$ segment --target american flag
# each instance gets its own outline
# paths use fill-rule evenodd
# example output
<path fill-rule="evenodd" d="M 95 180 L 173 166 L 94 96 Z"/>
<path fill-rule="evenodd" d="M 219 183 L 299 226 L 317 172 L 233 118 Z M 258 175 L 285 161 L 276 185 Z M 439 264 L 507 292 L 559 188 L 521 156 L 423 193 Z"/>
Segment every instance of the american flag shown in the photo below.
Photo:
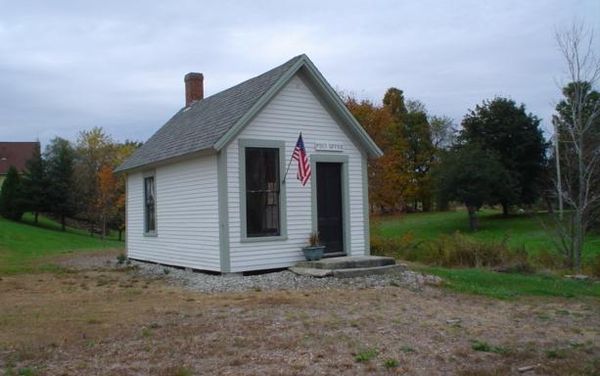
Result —
<path fill-rule="evenodd" d="M 294 160 L 298 161 L 298 167 L 297 178 L 303 186 L 307 183 L 310 178 L 311 174 L 311 170 L 309 161 L 307 156 L 301 132 L 300 134 L 293 152 L 292 157 Z"/>

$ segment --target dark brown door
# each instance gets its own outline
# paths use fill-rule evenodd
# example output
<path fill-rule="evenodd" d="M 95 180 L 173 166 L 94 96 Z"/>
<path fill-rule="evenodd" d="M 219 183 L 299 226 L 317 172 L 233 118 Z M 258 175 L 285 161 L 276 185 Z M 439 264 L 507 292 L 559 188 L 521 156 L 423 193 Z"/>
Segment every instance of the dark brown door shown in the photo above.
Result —
<path fill-rule="evenodd" d="M 344 253 L 343 236 L 342 199 L 341 172 L 342 163 L 316 163 L 317 175 L 317 211 L 319 236 L 322 244 L 326 246 L 325 253 Z"/>

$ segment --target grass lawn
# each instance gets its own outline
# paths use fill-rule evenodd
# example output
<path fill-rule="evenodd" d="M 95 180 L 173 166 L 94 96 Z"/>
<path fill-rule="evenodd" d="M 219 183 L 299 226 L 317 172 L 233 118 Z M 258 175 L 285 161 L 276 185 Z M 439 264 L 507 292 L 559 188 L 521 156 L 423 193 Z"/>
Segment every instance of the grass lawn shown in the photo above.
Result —
<path fill-rule="evenodd" d="M 480 212 L 480 230 L 474 233 L 469 230 L 468 225 L 467 213 L 462 210 L 451 212 L 406 214 L 402 216 L 375 218 L 374 223 L 374 230 L 386 237 L 402 237 L 409 232 L 417 243 L 434 239 L 443 234 L 451 234 L 457 231 L 470 236 L 479 240 L 501 241 L 507 237 L 509 247 L 519 247 L 524 246 L 528 252 L 537 252 L 544 249 L 549 250 L 555 249 L 555 245 L 551 238 L 542 226 L 543 214 L 535 216 L 523 215 L 517 215 L 506 218 L 502 216 L 500 211 L 487 209 Z M 600 253 L 600 234 L 592 234 L 588 238 L 584 248 L 584 259 L 588 259 Z"/>
<path fill-rule="evenodd" d="M 446 287 L 454 291 L 482 295 L 502 299 L 509 299 L 524 296 L 545 296 L 570 298 L 580 296 L 588 296 L 600 298 L 600 283 L 569 280 L 556 276 L 544 275 L 526 275 L 514 273 L 500 273 L 482 269 L 454 269 L 433 267 L 418 268 L 427 273 L 437 275 L 444 279 Z"/>
<path fill-rule="evenodd" d="M 85 231 L 69 228 L 64 232 L 60 231 L 60 225 L 41 216 L 39 226 L 34 226 L 32 215 L 26 215 L 20 223 L 7 220 L 0 217 L 0 275 L 28 272 L 49 269 L 53 266 L 43 263 L 43 258 L 50 256 L 74 252 L 124 247 L 124 243 L 111 239 L 103 241 L 96 237 L 92 238 Z"/>
<path fill-rule="evenodd" d="M 469 232 L 466 212 L 462 211 L 438 213 L 422 213 L 391 217 L 376 218 L 373 222 L 373 232 L 387 238 L 399 238 L 409 234 L 415 243 L 422 244 L 435 239 L 440 235 L 449 234 L 459 231 L 466 235 L 482 241 L 500 241 L 507 239 L 508 245 L 513 248 L 524 247 L 530 254 L 544 249 L 553 250 L 554 244 L 543 228 L 541 222 L 543 216 L 533 216 L 521 215 L 503 218 L 499 211 L 485 210 L 480 213 L 481 230 L 475 233 Z M 455 269 L 436 267 L 416 266 L 423 271 L 440 276 L 445 280 L 448 288 L 458 292 L 470 293 L 505 299 L 523 296 L 557 296 L 566 297 L 585 296 L 600 297 L 600 283 L 566 280 L 560 276 L 542 275 L 535 274 L 531 275 L 499 273 L 483 269 Z M 590 260 L 600 253 L 600 235 L 594 234 L 588 238 L 584 251 L 584 260 Z"/>

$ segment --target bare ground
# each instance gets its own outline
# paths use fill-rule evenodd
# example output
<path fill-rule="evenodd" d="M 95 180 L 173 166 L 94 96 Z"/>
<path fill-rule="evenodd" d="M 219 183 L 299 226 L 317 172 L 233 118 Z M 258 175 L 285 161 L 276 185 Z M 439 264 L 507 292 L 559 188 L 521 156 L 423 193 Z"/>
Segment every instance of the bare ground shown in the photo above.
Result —
<path fill-rule="evenodd" d="M 535 366 L 524 375 L 561 375 L 600 374 L 600 301 L 592 299 L 548 299 L 534 298 L 506 301 L 452 293 L 440 288 L 428 287 L 417 291 L 399 287 L 364 289 L 343 288 L 324 291 L 260 291 L 209 295 L 186 290 L 159 279 L 147 279 L 127 269 L 118 270 L 108 266 L 101 268 L 70 269 L 63 272 L 5 277 L 0 278 L 0 375 L 26 370 L 45 375 L 184 375 L 207 374 L 238 375 L 328 375 L 383 374 L 437 375 L 441 374 L 488 375 L 519 374 L 518 367 Z M 63 265 L 80 265 L 81 261 L 62 259 Z M 474 341 L 480 341 L 478 348 L 483 351 L 473 350 Z"/>

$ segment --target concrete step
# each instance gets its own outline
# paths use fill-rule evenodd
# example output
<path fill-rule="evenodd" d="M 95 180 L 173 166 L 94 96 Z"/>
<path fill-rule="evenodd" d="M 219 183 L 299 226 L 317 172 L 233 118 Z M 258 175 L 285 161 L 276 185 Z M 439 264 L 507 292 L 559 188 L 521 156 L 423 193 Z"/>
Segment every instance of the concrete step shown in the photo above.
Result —
<path fill-rule="evenodd" d="M 316 268 L 294 267 L 290 267 L 289 270 L 299 275 L 322 278 L 324 277 L 350 278 L 371 275 L 378 275 L 398 273 L 406 270 L 406 266 L 401 264 L 394 264 L 392 265 L 388 265 L 371 267 L 340 269 L 322 269 Z"/>
<path fill-rule="evenodd" d="M 395 261 L 393 257 L 371 256 L 347 256 L 343 257 L 338 257 L 326 258 L 316 261 L 301 261 L 294 266 L 302 268 L 323 269 L 333 270 L 342 269 L 370 268 L 390 265 L 394 265 Z"/>

